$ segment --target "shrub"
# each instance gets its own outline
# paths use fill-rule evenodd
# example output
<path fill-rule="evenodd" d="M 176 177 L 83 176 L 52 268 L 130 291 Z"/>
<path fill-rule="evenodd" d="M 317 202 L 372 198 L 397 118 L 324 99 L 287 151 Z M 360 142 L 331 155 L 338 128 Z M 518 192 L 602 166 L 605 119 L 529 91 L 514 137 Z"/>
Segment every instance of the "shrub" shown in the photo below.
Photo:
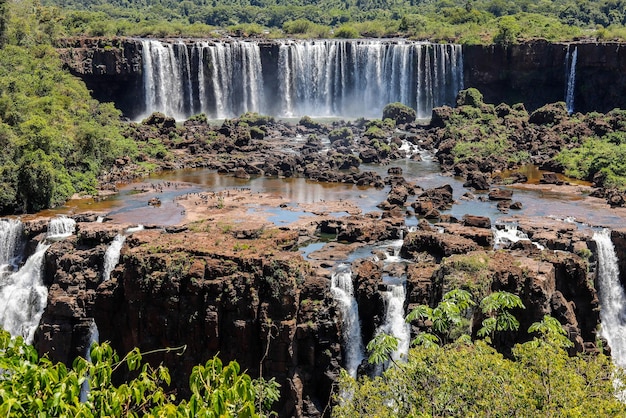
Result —
<path fill-rule="evenodd" d="M 394 120 L 396 124 L 404 124 L 414 122 L 416 118 L 416 112 L 413 108 L 398 102 L 394 102 L 396 103 L 391 103 L 385 106 L 383 110 L 383 119 L 390 119 Z"/>

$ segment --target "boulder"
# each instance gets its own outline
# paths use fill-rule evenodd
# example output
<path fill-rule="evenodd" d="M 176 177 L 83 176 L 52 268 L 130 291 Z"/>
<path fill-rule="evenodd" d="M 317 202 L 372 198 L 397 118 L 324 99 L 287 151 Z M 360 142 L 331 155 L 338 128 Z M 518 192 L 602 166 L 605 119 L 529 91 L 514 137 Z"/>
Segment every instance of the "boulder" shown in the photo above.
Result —
<path fill-rule="evenodd" d="M 491 229 L 491 221 L 489 217 L 465 214 L 462 219 L 464 226 L 468 226 L 480 228 Z"/>
<path fill-rule="evenodd" d="M 511 200 L 512 198 L 513 193 L 511 190 L 507 189 L 497 188 L 499 189 L 493 189 L 489 192 L 488 196 L 490 200 L 498 201 L 501 200 Z"/>
<path fill-rule="evenodd" d="M 398 102 L 394 102 L 396 103 L 391 103 L 385 106 L 383 110 L 383 119 L 390 119 L 394 120 L 398 124 L 405 124 L 414 122 L 416 118 L 416 112 L 413 108 Z"/>

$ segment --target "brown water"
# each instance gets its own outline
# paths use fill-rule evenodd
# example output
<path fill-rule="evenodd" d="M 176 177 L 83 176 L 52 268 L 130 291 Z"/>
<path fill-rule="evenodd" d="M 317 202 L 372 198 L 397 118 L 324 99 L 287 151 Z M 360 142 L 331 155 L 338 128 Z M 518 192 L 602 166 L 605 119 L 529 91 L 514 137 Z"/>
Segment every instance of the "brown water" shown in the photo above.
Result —
<path fill-rule="evenodd" d="M 219 174 L 213 170 L 201 169 L 188 169 L 169 172 L 162 172 L 137 182 L 120 187 L 120 193 L 97 201 L 90 199 L 69 200 L 63 207 L 39 213 L 35 216 L 53 216 L 90 211 L 106 214 L 116 222 L 167 225 L 177 224 L 184 219 L 182 208 L 176 201 L 177 197 L 184 194 L 205 191 L 217 191 L 236 188 L 247 188 L 254 192 L 261 192 L 280 196 L 290 203 L 290 210 L 272 209 L 270 219 L 278 225 L 289 223 L 306 213 L 297 210 L 298 204 L 338 200 L 351 200 L 357 203 L 364 213 L 377 210 L 376 205 L 386 198 L 388 187 L 380 190 L 341 183 L 323 183 L 300 178 L 276 178 L 258 177 L 246 180 Z M 624 226 L 626 211 L 608 208 L 600 199 L 588 199 L 584 196 L 549 190 L 523 190 L 513 186 L 502 186 L 514 190 L 513 201 L 522 202 L 523 210 L 503 214 L 496 208 L 496 202 L 460 199 L 466 191 L 462 179 L 441 175 L 437 162 L 427 160 L 420 162 L 405 159 L 385 166 L 367 165 L 362 170 L 374 171 L 385 177 L 390 167 L 401 167 L 405 178 L 426 189 L 449 184 L 453 187 L 456 203 L 447 213 L 459 218 L 466 214 L 489 216 L 492 220 L 513 215 L 565 218 L 570 217 L 590 224 L 615 228 Z M 538 182 L 542 173 L 536 167 L 528 166 L 522 172 L 529 177 L 529 183 Z M 149 206 L 147 201 L 157 196 L 162 204 L 157 207 Z M 407 219 L 407 224 L 417 224 L 417 219 Z M 476 193 L 478 197 L 487 195 Z"/>

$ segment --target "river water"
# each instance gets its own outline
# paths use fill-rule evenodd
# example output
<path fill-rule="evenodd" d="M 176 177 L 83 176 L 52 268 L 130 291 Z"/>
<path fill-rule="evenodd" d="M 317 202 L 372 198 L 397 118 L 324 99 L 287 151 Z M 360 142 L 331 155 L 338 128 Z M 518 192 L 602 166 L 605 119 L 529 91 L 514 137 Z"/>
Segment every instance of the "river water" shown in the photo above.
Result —
<path fill-rule="evenodd" d="M 249 180 L 218 174 L 215 170 L 201 169 L 185 169 L 159 173 L 131 184 L 120 186 L 120 193 L 98 201 L 91 199 L 69 200 L 65 206 L 53 210 L 41 212 L 37 216 L 55 216 L 90 211 L 105 213 L 116 222 L 167 225 L 174 225 L 183 221 L 184 213 L 176 198 L 187 193 L 207 191 L 218 191 L 236 188 L 248 188 L 254 193 L 259 192 L 280 196 L 289 203 L 286 209 L 271 209 L 271 220 L 278 225 L 288 224 L 300 216 L 306 216 L 305 210 L 298 210 L 298 204 L 307 204 L 325 201 L 350 200 L 355 202 L 365 214 L 379 209 L 375 206 L 384 200 L 390 188 L 378 189 L 342 183 L 328 183 L 313 181 L 302 178 L 284 178 L 254 177 Z M 558 187 L 549 189 L 523 188 L 518 185 L 500 186 L 514 190 L 513 199 L 522 203 L 523 209 L 503 214 L 497 208 L 496 202 L 488 201 L 486 193 L 474 193 L 476 198 L 469 200 L 462 197 L 469 190 L 463 187 L 463 179 L 440 174 L 438 163 L 426 155 L 423 161 L 403 160 L 395 161 L 388 165 L 361 165 L 361 171 L 374 171 L 385 177 L 390 167 L 401 167 L 406 179 L 425 189 L 437 187 L 450 184 L 454 191 L 455 204 L 444 213 L 459 218 L 466 214 L 487 216 L 494 220 L 510 216 L 570 218 L 590 224 L 614 229 L 622 226 L 626 217 L 626 210 L 609 208 L 601 199 L 587 198 L 584 194 L 572 193 L 572 188 L 560 191 Z M 530 168 L 526 171 L 532 184 L 540 173 L 536 169 Z M 162 203 L 157 208 L 147 204 L 152 197 L 158 197 Z M 417 224 L 416 217 L 410 217 L 406 219 L 407 225 Z"/>

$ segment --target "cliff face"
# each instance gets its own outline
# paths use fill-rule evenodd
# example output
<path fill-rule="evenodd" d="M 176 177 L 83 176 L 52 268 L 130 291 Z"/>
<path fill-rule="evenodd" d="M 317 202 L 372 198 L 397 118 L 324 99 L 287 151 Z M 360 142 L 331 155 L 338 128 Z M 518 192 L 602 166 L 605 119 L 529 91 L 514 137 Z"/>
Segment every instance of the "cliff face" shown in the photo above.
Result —
<path fill-rule="evenodd" d="M 143 85 L 142 72 L 141 43 L 133 39 L 123 38 L 106 39 L 102 38 L 82 38 L 60 41 L 56 46 L 64 65 L 71 73 L 80 77 L 91 91 L 94 98 L 102 102 L 113 102 L 126 116 L 133 117 L 138 107 L 143 106 Z"/>
<path fill-rule="evenodd" d="M 334 381 L 343 362 L 341 318 L 330 293 L 330 273 L 322 267 L 345 257 L 341 249 L 354 250 L 356 244 L 330 243 L 324 255 L 306 263 L 296 248 L 300 231 L 270 228 L 251 229 L 212 221 L 194 223 L 184 227 L 138 231 L 126 238 L 119 263 L 106 282 L 101 279 L 106 250 L 123 225 L 79 221 L 76 235 L 52 245 L 45 256 L 44 277 L 49 289 L 48 304 L 36 334 L 35 345 L 40 353 L 47 353 L 52 360 L 71 364 L 74 358 L 85 353 L 92 324 L 97 324 L 101 341 L 108 341 L 121 354 L 138 346 L 142 352 L 158 350 L 144 358 L 155 364 L 163 363 L 171 370 L 172 388 L 184 396 L 191 369 L 217 354 L 224 361 L 235 360 L 253 377 L 275 378 L 281 385 L 280 405 L 275 406 L 281 417 L 320 416 L 329 404 Z M 385 303 L 380 292 L 386 289 L 385 277 L 407 277 L 405 312 L 420 304 L 437 305 L 445 292 L 460 287 L 471 291 L 477 301 L 492 291 L 505 290 L 519 295 L 527 309 L 513 312 L 520 322 L 520 331 L 498 335 L 493 344 L 505 352 L 514 344 L 532 338 L 524 330 L 547 315 L 552 315 L 562 323 L 575 345 L 573 351 L 594 350 L 599 316 L 597 293 L 593 286 L 595 274 L 586 260 L 575 254 L 594 249 L 590 235 L 567 222 L 519 220 L 519 229 L 548 249 L 543 252 L 527 241 L 493 252 L 490 227 L 441 222 L 437 225 L 444 233 L 426 224 L 405 237 L 402 252 L 412 263 L 386 263 L 384 252 L 352 263 L 353 279 L 364 341 L 368 342 L 385 319 Z M 344 238 L 358 242 L 397 239 L 399 223 L 365 216 L 346 221 Z M 612 236 L 623 261 L 623 231 Z M 185 346 L 184 355 L 164 352 L 163 348 Z M 470 332 L 475 333 L 483 318 L 476 312 Z M 26 229 L 42 236 L 38 224 L 28 225 Z M 413 337 L 420 325 L 414 324 Z"/>
<path fill-rule="evenodd" d="M 528 110 L 533 110 L 546 104 L 565 100 L 568 74 L 566 56 L 577 48 L 576 82 L 574 92 L 574 111 L 586 112 L 595 111 L 606 112 L 617 107 L 626 109 L 626 45 L 618 43 L 552 43 L 545 41 L 535 41 L 516 45 L 463 46 L 464 88 L 475 87 L 482 92 L 487 103 L 524 103 Z M 113 39 L 87 39 L 67 40 L 59 43 L 58 49 L 65 64 L 72 73 L 82 78 L 99 101 L 112 101 L 127 116 L 133 118 L 142 112 L 144 104 L 142 65 L 142 43 L 133 39 L 117 38 Z M 276 88 L 276 78 L 278 62 L 278 46 L 271 42 L 260 42 L 262 66 L 266 70 L 264 87 L 267 92 Z"/>
<path fill-rule="evenodd" d="M 51 359 L 71 364 L 76 355 L 84 355 L 90 324 L 95 318 L 101 341 L 108 341 L 121 354 L 138 347 L 143 351 L 186 346 L 183 356 L 163 352 L 147 355 L 146 360 L 158 365 L 161 361 L 171 369 L 173 387 L 184 397 L 191 368 L 218 354 L 223 361 L 237 360 L 251 377 L 274 377 L 281 385 L 280 416 L 316 416 L 326 406 L 341 356 L 338 330 L 326 280 L 311 274 L 298 252 L 292 250 L 297 234 L 276 230 L 266 237 L 249 240 L 237 240 L 230 233 L 212 232 L 190 232 L 166 233 L 160 230 L 143 231 L 128 237 L 119 264 L 108 281 L 100 281 L 106 245 L 101 242 L 113 239 L 116 231 L 102 224 L 79 224 L 78 236 L 53 245 L 46 258 L 45 276 L 50 288 L 49 303 L 36 336 L 36 345 L 41 353 L 48 352 Z"/>
<path fill-rule="evenodd" d="M 586 113 L 592 111 L 606 112 L 617 107 L 626 108 L 626 45 L 618 43 L 578 43 L 566 44 L 537 41 L 518 45 L 503 46 L 497 45 L 464 47 L 464 81 L 466 87 L 475 87 L 483 93 L 486 103 L 524 103 L 528 110 L 533 110 L 546 104 L 564 100 L 568 77 L 566 59 L 569 47 L 570 56 L 577 47 L 577 58 L 574 97 L 575 111 Z"/>

